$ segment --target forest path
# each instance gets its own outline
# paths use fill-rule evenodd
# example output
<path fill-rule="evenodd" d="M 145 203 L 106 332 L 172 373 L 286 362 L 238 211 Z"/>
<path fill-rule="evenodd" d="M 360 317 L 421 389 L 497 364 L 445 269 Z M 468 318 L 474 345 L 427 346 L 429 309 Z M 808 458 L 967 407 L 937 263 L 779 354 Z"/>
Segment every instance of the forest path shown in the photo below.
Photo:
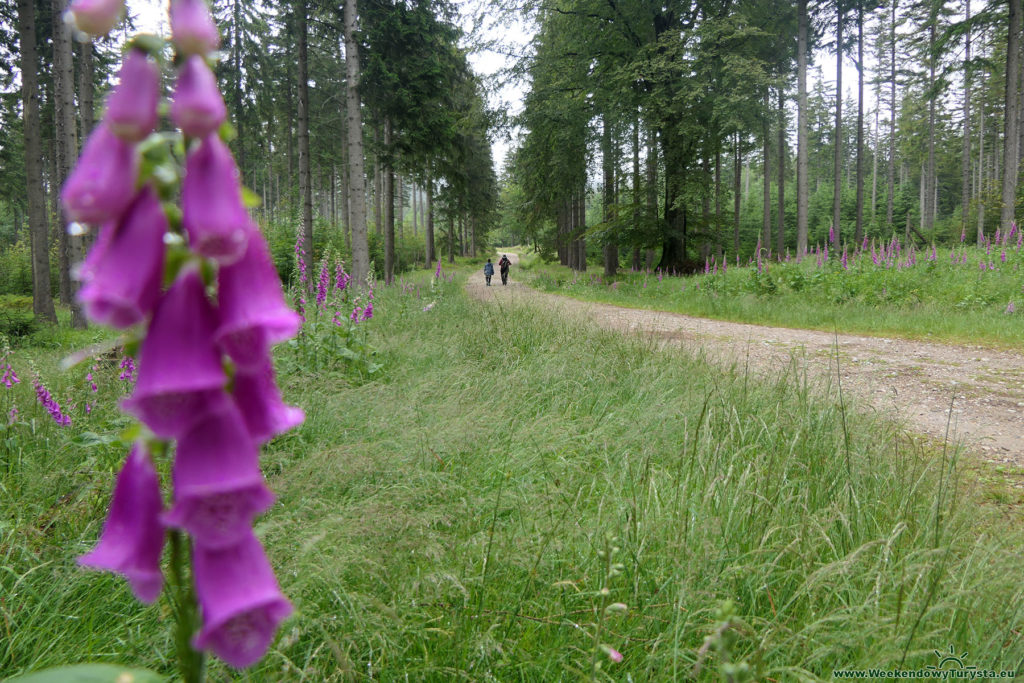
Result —
<path fill-rule="evenodd" d="M 509 287 L 502 286 L 496 271 L 492 286 L 486 288 L 482 272 L 471 276 L 466 289 L 471 296 L 486 301 L 500 299 L 555 308 L 587 318 L 604 328 L 647 336 L 661 343 L 677 344 L 727 366 L 735 364 L 762 375 L 776 373 L 795 359 L 800 370 L 817 380 L 836 379 L 836 344 L 842 389 L 880 412 L 894 416 L 912 430 L 942 442 L 949 427 L 950 440 L 963 440 L 967 448 L 989 462 L 1024 468 L 1024 354 L 973 346 L 961 346 L 892 338 L 863 336 L 764 326 L 699 318 L 680 314 L 586 302 L 535 290 L 511 279 Z M 508 254 L 514 267 L 519 256 Z M 1024 477 L 1014 483 L 1024 487 Z"/>

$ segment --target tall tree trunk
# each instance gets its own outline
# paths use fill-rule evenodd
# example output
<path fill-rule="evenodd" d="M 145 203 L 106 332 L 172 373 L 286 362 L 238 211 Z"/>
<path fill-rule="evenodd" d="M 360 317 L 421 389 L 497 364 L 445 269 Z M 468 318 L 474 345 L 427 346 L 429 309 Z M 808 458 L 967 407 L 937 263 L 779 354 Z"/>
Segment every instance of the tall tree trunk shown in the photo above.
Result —
<path fill-rule="evenodd" d="M 359 68 L 358 45 L 355 38 L 357 15 L 356 0 L 346 0 L 344 10 L 344 35 L 346 55 L 346 98 L 348 153 L 348 199 L 351 237 L 352 243 L 353 275 L 358 283 L 364 283 L 369 275 L 369 257 L 366 219 L 364 159 L 359 89 L 360 73 Z"/>
<path fill-rule="evenodd" d="M 312 212 L 312 182 L 309 143 L 309 102 L 308 79 L 307 28 L 307 9 L 306 0 L 299 0 L 296 4 L 297 71 L 299 174 L 299 187 L 301 210 L 302 229 L 306 246 L 304 258 L 307 272 L 313 273 L 314 251 Z M 307 282 L 311 290 L 315 286 L 316 278 L 311 276 Z"/>
<path fill-rule="evenodd" d="M 870 207 L 870 223 L 871 227 L 877 230 L 876 214 L 877 204 L 877 192 L 879 145 L 879 121 L 878 92 L 876 88 L 876 97 L 875 116 L 872 149 L 872 185 Z"/>
<path fill-rule="evenodd" d="M 585 203 L 585 195 L 586 181 L 584 178 L 580 183 L 579 189 L 577 193 L 577 235 L 578 233 L 577 245 L 579 250 L 578 259 L 578 266 L 580 271 L 586 271 L 587 269 L 585 232 L 586 228 Z"/>
<path fill-rule="evenodd" d="M 971 198 L 970 185 L 971 175 L 970 171 L 971 159 L 970 124 L 970 101 L 971 89 L 969 64 L 971 57 L 971 33 L 969 28 L 965 31 L 965 45 L 963 79 L 964 83 L 963 112 L 963 134 L 961 156 L 961 218 L 962 234 L 966 235 L 969 218 L 970 196 Z M 969 27 L 970 17 L 970 0 L 965 0 L 965 23 Z"/>
<path fill-rule="evenodd" d="M 633 226 L 634 231 L 638 231 L 640 220 L 641 191 L 640 150 L 640 123 L 639 112 L 635 111 L 632 134 L 633 170 L 632 184 Z M 640 246 L 634 243 L 632 258 L 632 270 L 640 270 Z"/>
<path fill-rule="evenodd" d="M 429 172 L 426 178 L 424 201 L 425 199 L 425 219 L 424 224 L 426 265 L 428 269 L 437 258 L 435 251 L 434 221 L 433 202 L 433 179 Z"/>
<path fill-rule="evenodd" d="M 798 133 L 797 184 L 797 259 L 801 259 L 808 251 L 809 163 L 808 156 L 807 73 L 808 27 L 809 22 L 808 11 L 808 0 L 798 0 Z"/>
<path fill-rule="evenodd" d="M 769 97 L 766 89 L 764 101 L 765 110 L 762 122 L 763 154 L 763 213 L 761 246 L 766 254 L 771 248 L 771 226 L 770 165 L 770 126 L 769 119 L 771 107 Z"/>
<path fill-rule="evenodd" d="M 858 245 L 862 242 L 863 234 L 864 184 L 863 171 L 863 136 L 864 100 L 863 23 L 863 2 L 858 2 L 857 8 L 858 52 L 858 61 L 857 65 L 858 77 L 858 102 L 856 140 L 856 216 L 854 242 Z"/>
<path fill-rule="evenodd" d="M 60 0 L 53 0 L 52 6 L 54 14 L 53 37 L 55 109 L 54 117 L 56 126 L 57 152 L 57 174 L 54 192 L 58 192 L 69 175 L 77 157 L 77 150 L 74 97 L 75 86 L 71 29 L 63 19 L 64 3 Z M 61 272 L 62 295 L 66 286 L 67 303 L 70 307 L 72 327 L 83 330 L 88 324 L 75 295 L 78 288 L 71 276 L 71 269 L 84 259 L 84 245 L 80 231 L 68 232 L 69 219 L 63 214 L 63 207 L 58 204 L 57 220 L 60 233 L 65 242 L 67 272 Z"/>
<path fill-rule="evenodd" d="M 241 56 L 242 51 L 241 0 L 232 0 L 231 55 L 234 79 L 232 96 L 234 113 L 233 123 L 237 132 L 235 140 L 239 172 L 244 183 L 247 169 L 245 147 L 244 119 L 242 109 L 242 79 Z M 306 37 L 302 37 L 303 45 L 306 41 Z M 308 94 L 307 96 L 307 111 L 308 109 Z"/>
<path fill-rule="evenodd" d="M 886 219 L 887 230 L 891 232 L 894 228 L 895 161 L 896 117 L 896 26 L 897 0 L 890 0 L 891 7 L 889 44 L 890 54 L 890 131 L 887 170 L 887 196 Z"/>
<path fill-rule="evenodd" d="M 735 135 L 734 146 L 734 174 L 733 195 L 734 205 L 733 228 L 733 247 L 734 253 L 738 256 L 740 249 L 740 218 L 741 198 L 740 193 L 742 170 L 742 156 L 740 135 L 737 131 Z"/>
<path fill-rule="evenodd" d="M 715 234 L 716 254 L 719 260 L 723 259 L 724 240 L 722 232 L 721 215 L 721 162 L 722 158 L 721 147 L 721 135 L 716 136 L 715 172 L 714 182 L 715 190 L 714 194 L 715 198 L 715 206 L 714 210 L 715 222 Z"/>
<path fill-rule="evenodd" d="M 928 64 L 929 68 L 929 78 L 928 85 L 930 95 L 928 109 L 928 138 L 926 174 L 924 185 L 925 198 L 922 230 L 928 238 L 934 239 L 934 227 L 936 208 L 934 200 L 936 189 L 935 135 L 936 103 L 937 96 L 934 91 L 936 66 L 935 45 L 937 34 L 937 23 L 938 19 L 933 3 L 929 20 Z"/>
<path fill-rule="evenodd" d="M 1019 104 L 1017 94 L 1020 63 L 1021 0 L 1009 0 L 1009 28 L 1008 32 L 1005 95 L 1004 140 L 1003 161 L 1002 202 L 1000 221 L 1000 230 L 1004 235 L 1008 232 L 1014 219 L 1018 166 L 1016 147 L 1018 143 L 1018 132 Z"/>
<path fill-rule="evenodd" d="M 651 224 L 658 219 L 658 150 L 656 142 L 656 131 L 653 126 L 648 126 L 646 133 L 646 160 L 645 164 L 646 186 L 646 203 L 647 219 Z M 654 249 L 648 246 L 645 252 L 645 268 L 651 268 L 654 260 Z"/>
<path fill-rule="evenodd" d="M 454 248 L 454 241 L 456 225 L 455 223 L 454 210 L 450 206 L 449 213 L 449 228 L 448 233 L 449 261 L 450 265 L 455 263 Z"/>
<path fill-rule="evenodd" d="M 43 182 L 42 157 L 40 130 L 37 47 L 36 42 L 36 5 L 34 0 L 18 0 L 18 14 L 24 130 L 24 148 L 29 228 L 31 237 L 33 293 L 33 312 L 37 319 L 53 323 L 57 321 L 51 293 L 47 209 Z"/>
<path fill-rule="evenodd" d="M 381 158 L 382 164 L 382 171 L 384 218 L 384 276 L 385 284 L 390 285 L 394 278 L 395 254 L 395 176 L 390 157 L 391 133 L 391 123 L 390 119 L 385 119 L 383 125 L 383 141 L 385 152 Z"/>
<path fill-rule="evenodd" d="M 832 243 L 833 251 L 837 248 L 840 240 L 841 228 L 842 165 L 842 70 L 844 9 L 840 1 L 837 9 L 836 50 L 836 98 L 835 113 L 834 140 L 833 183 Z"/>
<path fill-rule="evenodd" d="M 985 189 L 985 177 L 984 173 L 985 163 L 985 148 L 984 143 L 985 129 L 984 125 L 985 119 L 984 100 L 982 100 L 979 110 L 979 139 L 978 162 L 978 189 L 977 212 L 977 232 L 976 237 L 977 245 L 982 246 L 984 239 L 985 201 L 984 193 Z"/>
<path fill-rule="evenodd" d="M 604 272 L 605 276 L 614 276 L 617 271 L 619 256 L 615 235 L 611 225 L 613 219 L 612 208 L 614 201 L 615 170 L 612 149 L 612 132 L 609 118 L 606 113 L 603 118 L 602 125 L 603 206 L 603 219 L 605 223 L 605 235 L 603 248 Z"/>
<path fill-rule="evenodd" d="M 94 89 L 94 65 L 93 44 L 91 40 L 79 43 L 78 78 L 78 91 L 80 140 L 85 141 L 91 133 L 94 127 L 95 121 Z"/>
<path fill-rule="evenodd" d="M 785 250 L 785 170 L 786 154 L 785 150 L 786 134 L 785 101 L 783 88 L 780 84 L 778 91 L 778 175 L 777 179 L 778 193 L 777 226 L 776 255 L 777 260 L 781 261 Z"/>
<path fill-rule="evenodd" d="M 397 235 L 401 238 L 404 234 L 404 186 L 401 174 L 394 174 L 393 169 L 393 181 L 395 197 L 397 203 L 395 221 L 397 225 Z"/>

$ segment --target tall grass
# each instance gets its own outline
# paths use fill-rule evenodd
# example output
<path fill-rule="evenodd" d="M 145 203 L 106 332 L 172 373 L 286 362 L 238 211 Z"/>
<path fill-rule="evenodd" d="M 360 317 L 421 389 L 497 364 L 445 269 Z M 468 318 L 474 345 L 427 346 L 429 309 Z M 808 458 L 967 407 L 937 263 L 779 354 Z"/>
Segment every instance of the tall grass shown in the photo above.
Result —
<path fill-rule="evenodd" d="M 431 309 L 395 288 L 379 291 L 374 340 L 384 369 L 381 379 L 355 381 L 345 372 L 293 370 L 281 378 L 288 398 L 308 411 L 305 426 L 272 442 L 263 465 L 279 501 L 256 525 L 297 612 L 264 662 L 243 677 L 216 665 L 213 680 L 566 680 L 589 677 L 636 681 L 715 677 L 727 666 L 762 680 L 828 680 L 834 667 L 924 668 L 951 645 L 977 666 L 1016 670 L 1024 657 L 1019 560 L 1024 535 L 983 508 L 961 477 L 955 449 L 937 453 L 918 449 L 893 426 L 847 408 L 845 417 L 835 388 L 811 386 L 795 364 L 764 380 L 640 340 L 620 337 L 533 307 L 473 303 L 452 285 Z M 36 446 L 1 477 L 0 676 L 64 661 L 109 660 L 168 669 L 167 610 L 138 606 L 118 579 L 75 569 L 72 559 L 96 538 L 112 476 L 85 468 L 80 449 Z M 602 644 L 624 656 L 615 664 Z"/>

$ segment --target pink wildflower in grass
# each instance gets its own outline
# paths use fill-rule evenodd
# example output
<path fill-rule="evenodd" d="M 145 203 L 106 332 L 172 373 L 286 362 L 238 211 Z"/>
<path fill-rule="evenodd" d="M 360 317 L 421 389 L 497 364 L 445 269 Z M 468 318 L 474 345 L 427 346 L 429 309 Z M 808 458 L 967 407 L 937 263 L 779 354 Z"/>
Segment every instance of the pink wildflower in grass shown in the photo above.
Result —
<path fill-rule="evenodd" d="M 439 257 L 438 261 L 434 276 L 436 278 L 440 278 L 442 273 L 442 263 L 440 258 Z"/>
<path fill-rule="evenodd" d="M 1015 312 L 1015 305 L 1013 301 L 1011 300 L 1008 304 L 1004 312 L 1004 314 L 1008 315 L 1016 313 Z"/>
<path fill-rule="evenodd" d="M 19 412 L 17 407 L 15 404 L 8 412 L 8 426 L 13 425 L 17 420 Z"/>
<path fill-rule="evenodd" d="M 21 383 L 13 368 L 9 363 L 5 363 L 2 367 L 3 371 L 0 375 L 0 383 L 1 383 L 8 388 L 12 388 L 14 384 Z"/>
<path fill-rule="evenodd" d="M 304 243 L 304 238 L 301 232 L 297 236 L 296 242 L 294 247 L 294 251 L 296 255 L 300 274 L 300 284 L 305 284 L 307 281 L 307 276 Z"/>
<path fill-rule="evenodd" d="M 359 322 L 361 316 L 363 311 L 362 307 L 357 305 L 353 309 L 349 317 L 352 322 Z"/>
<path fill-rule="evenodd" d="M 319 308 L 323 308 L 325 304 L 330 283 L 330 272 L 326 260 L 322 263 L 319 276 L 316 297 L 316 303 Z"/>
<path fill-rule="evenodd" d="M 341 291 L 345 290 L 351 278 L 345 271 L 342 263 L 338 262 L 335 267 L 335 279 L 334 286 L 337 291 Z"/>
<path fill-rule="evenodd" d="M 430 302 L 430 303 L 423 307 L 422 310 L 423 312 L 427 312 L 431 311 L 434 307 L 435 306 L 435 302 Z"/>
<path fill-rule="evenodd" d="M 135 366 L 134 359 L 130 356 L 125 356 L 122 360 L 119 366 L 121 372 L 118 379 L 126 382 L 133 383 L 135 380 Z"/>
<path fill-rule="evenodd" d="M 33 383 L 38 401 L 50 415 L 55 422 L 60 426 L 71 426 L 71 420 L 69 416 L 63 413 L 60 404 L 52 396 L 49 390 L 37 379 Z"/>
<path fill-rule="evenodd" d="M 373 303 L 371 299 L 367 304 L 362 313 L 361 320 L 366 321 L 370 320 L 373 316 Z"/>
<path fill-rule="evenodd" d="M 1002 263 L 1005 263 L 1007 258 L 1005 249 L 1004 248 L 1001 252 L 1000 259 Z"/>
<path fill-rule="evenodd" d="M 962 243 L 966 240 L 966 235 L 965 228 L 962 228 L 962 231 L 960 237 L 960 242 Z"/>

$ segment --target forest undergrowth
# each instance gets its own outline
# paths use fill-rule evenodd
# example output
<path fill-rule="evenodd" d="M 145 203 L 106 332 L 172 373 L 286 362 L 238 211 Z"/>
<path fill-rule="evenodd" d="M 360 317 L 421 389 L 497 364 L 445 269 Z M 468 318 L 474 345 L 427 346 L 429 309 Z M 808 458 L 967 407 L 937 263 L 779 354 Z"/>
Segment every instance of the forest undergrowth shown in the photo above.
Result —
<path fill-rule="evenodd" d="M 641 679 L 828 680 L 835 668 L 923 669 L 951 647 L 981 669 L 1019 670 L 1024 656 L 1024 597 L 1017 570 L 1024 537 L 965 481 L 956 448 L 927 449 L 902 436 L 898 426 L 868 416 L 830 386 L 814 386 L 788 366 L 766 380 L 713 366 L 703 359 L 595 328 L 534 307 L 471 302 L 458 281 L 430 281 L 423 274 L 375 291 L 374 316 L 361 331 L 379 372 L 353 372 L 346 363 L 305 369 L 288 346 L 279 350 L 277 360 L 286 400 L 306 410 L 306 423 L 269 444 L 262 464 L 278 502 L 255 526 L 296 610 L 269 653 L 245 681 Z M 11 351 L 3 362 L 20 371 L 21 383 L 0 389 L 5 417 L 15 403 L 20 410 L 0 436 L 0 677 L 61 662 L 116 661 L 170 672 L 169 607 L 140 607 L 119 578 L 78 569 L 73 559 L 94 543 L 123 450 L 116 401 L 126 392 L 123 361 L 113 356 L 61 374 L 55 364 L 73 340 Z M 36 399 L 32 367 L 72 422 L 62 427 Z M 213 681 L 232 677 L 218 662 Z"/>

